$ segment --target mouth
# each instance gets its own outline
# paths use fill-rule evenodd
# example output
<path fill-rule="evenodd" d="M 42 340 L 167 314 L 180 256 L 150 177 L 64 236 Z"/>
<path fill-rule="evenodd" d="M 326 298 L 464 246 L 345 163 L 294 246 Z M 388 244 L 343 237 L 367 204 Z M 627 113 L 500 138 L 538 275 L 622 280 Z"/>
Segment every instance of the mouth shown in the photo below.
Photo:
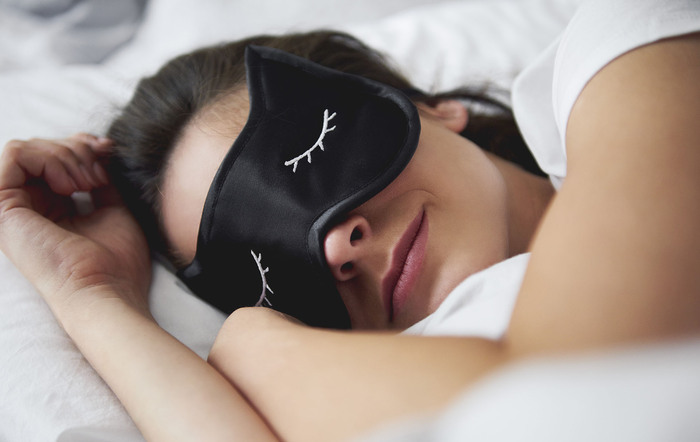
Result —
<path fill-rule="evenodd" d="M 382 282 L 382 294 L 389 321 L 393 321 L 401 310 L 414 286 L 422 266 L 427 244 L 428 230 L 428 220 L 423 209 L 414 219 L 401 237 L 393 250 L 391 266 Z"/>

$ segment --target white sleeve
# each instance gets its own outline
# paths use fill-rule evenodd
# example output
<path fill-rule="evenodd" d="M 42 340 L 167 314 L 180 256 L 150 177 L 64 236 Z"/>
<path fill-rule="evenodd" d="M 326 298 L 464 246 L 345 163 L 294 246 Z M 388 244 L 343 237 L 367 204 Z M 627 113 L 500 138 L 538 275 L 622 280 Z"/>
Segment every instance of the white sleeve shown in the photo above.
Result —
<path fill-rule="evenodd" d="M 685 34 L 700 30 L 700 3 L 696 0 L 589 0 L 582 3 L 558 41 L 547 49 L 543 55 L 521 73 L 514 83 L 513 92 L 513 108 L 520 128 L 540 167 L 551 176 L 554 184 L 558 186 L 566 175 L 566 153 L 565 136 L 569 115 L 577 98 L 590 79 L 607 64 L 619 56 L 633 49 L 662 39 Z"/>
<path fill-rule="evenodd" d="M 528 263 L 530 254 L 524 253 L 500 262 L 468 277 L 451 292 L 435 312 L 407 329 L 403 333 L 427 336 L 469 336 L 495 340 L 501 339 L 506 333 Z"/>

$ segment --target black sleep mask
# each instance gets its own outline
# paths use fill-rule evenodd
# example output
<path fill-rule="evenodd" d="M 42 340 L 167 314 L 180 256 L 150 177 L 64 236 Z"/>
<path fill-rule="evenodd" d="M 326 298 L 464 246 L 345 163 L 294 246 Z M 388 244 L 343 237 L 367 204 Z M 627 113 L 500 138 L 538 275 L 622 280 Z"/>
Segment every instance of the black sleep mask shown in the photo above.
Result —
<path fill-rule="evenodd" d="M 291 315 L 310 325 L 337 328 L 349 328 L 349 318 L 326 262 L 323 248 L 325 236 L 331 228 L 344 220 L 348 213 L 385 188 L 406 166 L 415 152 L 420 132 L 420 123 L 416 107 L 402 92 L 377 82 L 327 68 L 279 50 L 263 47 L 249 46 L 245 55 L 250 103 L 250 112 L 246 125 L 228 152 L 215 176 L 205 201 L 195 259 L 178 274 L 196 294 L 226 313 L 244 306 L 263 305 Z"/>

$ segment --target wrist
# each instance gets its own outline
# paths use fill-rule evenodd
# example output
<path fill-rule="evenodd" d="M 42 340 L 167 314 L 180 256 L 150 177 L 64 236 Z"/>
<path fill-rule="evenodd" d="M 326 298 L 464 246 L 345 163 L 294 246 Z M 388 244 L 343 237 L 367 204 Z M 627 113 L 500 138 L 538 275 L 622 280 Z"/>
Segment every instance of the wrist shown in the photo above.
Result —
<path fill-rule="evenodd" d="M 154 321 L 148 307 L 146 296 L 138 296 L 109 287 L 93 287 L 78 290 L 66 296 L 61 297 L 56 303 L 48 302 L 53 314 L 64 329 L 71 337 L 75 337 L 77 333 L 90 329 L 125 313 L 136 314 L 150 321 Z"/>

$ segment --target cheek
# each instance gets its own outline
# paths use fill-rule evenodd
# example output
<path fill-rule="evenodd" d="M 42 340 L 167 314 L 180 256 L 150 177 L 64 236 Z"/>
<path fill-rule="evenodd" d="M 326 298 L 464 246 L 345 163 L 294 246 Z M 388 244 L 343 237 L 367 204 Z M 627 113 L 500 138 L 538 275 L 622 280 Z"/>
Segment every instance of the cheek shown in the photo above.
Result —
<path fill-rule="evenodd" d="M 379 294 L 373 292 L 373 285 L 368 282 L 355 279 L 344 283 L 335 284 L 338 290 L 349 314 L 352 329 L 376 329 L 384 327 L 384 320 L 380 313 L 384 310 L 382 306 L 379 302 Z"/>
<path fill-rule="evenodd" d="M 497 167 L 480 148 L 464 138 L 464 144 L 450 147 L 443 147 L 444 154 L 429 159 L 434 170 L 432 181 L 436 193 L 440 196 L 446 206 L 458 214 L 474 220 L 490 220 L 494 223 L 501 224 L 506 221 L 507 209 L 507 196 L 505 180 Z"/>
<path fill-rule="evenodd" d="M 463 229 L 462 234 L 466 236 L 469 245 L 482 254 L 484 261 L 481 265 L 489 265 L 506 257 L 508 246 L 508 210 L 506 184 L 503 177 L 493 163 L 481 152 L 477 152 L 473 157 L 467 169 L 463 174 L 464 178 L 453 184 L 454 188 L 450 191 L 451 199 L 454 209 L 450 215 L 455 229 L 461 224 Z"/>
<path fill-rule="evenodd" d="M 508 254 L 508 217 L 506 185 L 504 179 L 494 164 L 479 150 L 471 150 L 467 147 L 462 151 L 453 152 L 451 161 L 439 162 L 433 160 L 433 166 L 439 170 L 431 180 L 431 202 L 428 208 L 431 215 L 430 224 L 429 256 L 431 281 L 426 283 L 424 290 L 432 295 L 421 301 L 426 311 L 432 311 L 437 308 L 452 289 L 470 275 L 507 258 Z"/>

